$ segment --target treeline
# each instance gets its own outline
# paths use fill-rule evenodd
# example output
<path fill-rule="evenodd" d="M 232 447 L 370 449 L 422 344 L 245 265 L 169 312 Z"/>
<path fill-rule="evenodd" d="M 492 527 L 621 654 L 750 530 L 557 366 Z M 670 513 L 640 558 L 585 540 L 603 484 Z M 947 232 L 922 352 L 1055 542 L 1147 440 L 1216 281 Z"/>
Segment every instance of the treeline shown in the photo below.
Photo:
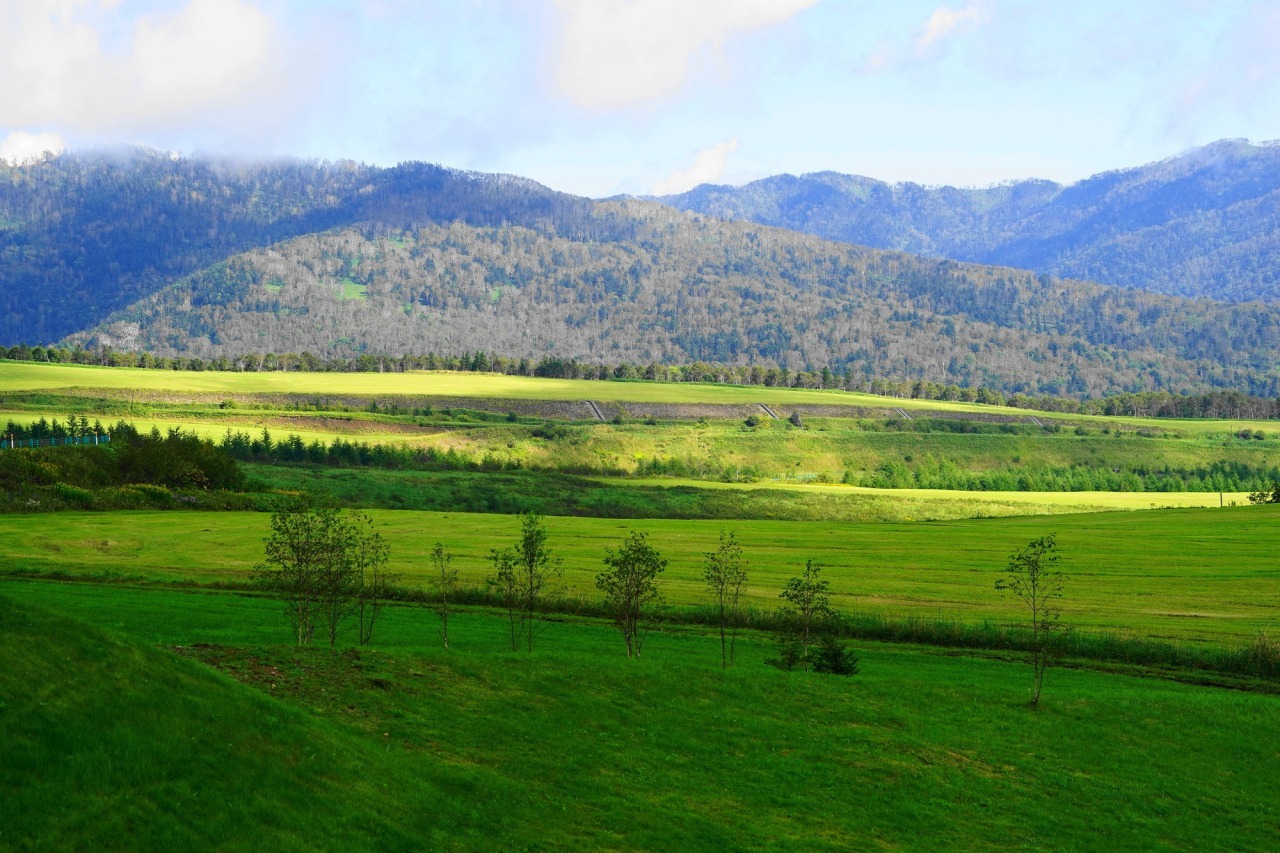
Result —
<path fill-rule="evenodd" d="M 1020 409 L 1075 414 L 1161 418 L 1280 419 L 1280 399 L 1252 396 L 1232 389 L 1193 394 L 1177 394 L 1167 391 L 1121 393 L 1086 399 L 1021 393 L 1007 394 L 995 389 L 921 380 L 867 379 L 860 373 L 826 367 L 816 371 L 794 370 L 776 366 L 712 364 L 700 361 L 682 365 L 621 363 L 610 365 L 552 356 L 537 359 L 509 357 L 480 351 L 458 355 L 369 355 L 321 358 L 309 353 L 252 353 L 206 359 L 101 348 L 27 346 L 0 347 L 0 356 L 11 360 L 170 370 L 239 372 L 282 371 L 313 372 L 403 372 L 415 370 L 439 370 L 587 380 L 695 382 L 773 387 L 845 390 L 900 398 L 1002 405 Z"/>
<path fill-rule="evenodd" d="M 392 470 L 451 471 L 489 471 L 520 470 L 523 466 L 517 461 L 500 459 L 490 454 L 477 459 L 450 448 L 446 449 L 411 447 L 403 445 L 373 444 L 336 438 L 327 444 L 315 439 L 308 443 L 294 433 L 281 440 L 274 439 L 269 430 L 263 429 L 258 435 L 228 430 L 216 447 L 229 457 L 239 461 L 270 464 L 283 463 L 301 463 L 346 467 L 374 467 Z M 597 471 L 582 471 L 559 469 L 567 473 L 606 473 L 617 476 L 625 473 L 619 470 Z"/>
<path fill-rule="evenodd" d="M 925 459 L 912 468 L 897 462 L 884 463 L 863 477 L 846 471 L 845 482 L 870 487 L 896 489 L 918 488 L 972 491 L 1125 492 L 1259 492 L 1280 481 L 1280 466 L 1253 466 L 1236 462 L 1217 461 L 1193 468 L 1129 466 L 1121 468 L 1095 467 L 1068 467 L 1033 465 L 978 472 L 963 470 L 949 460 Z"/>

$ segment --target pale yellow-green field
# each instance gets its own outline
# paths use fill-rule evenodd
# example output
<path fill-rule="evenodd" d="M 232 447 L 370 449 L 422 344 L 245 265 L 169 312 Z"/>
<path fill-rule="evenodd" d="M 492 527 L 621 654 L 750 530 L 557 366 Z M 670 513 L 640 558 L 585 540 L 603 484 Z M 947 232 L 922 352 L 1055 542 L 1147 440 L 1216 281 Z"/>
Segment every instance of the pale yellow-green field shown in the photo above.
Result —
<path fill-rule="evenodd" d="M 781 481 L 763 481 L 752 483 L 728 483 L 678 478 L 605 478 L 603 482 L 632 486 L 672 487 L 679 486 L 723 490 L 777 489 L 812 494 L 883 496 L 899 499 L 946 500 L 998 504 L 1015 504 L 1052 507 L 1084 512 L 1103 510 L 1134 510 L 1198 507 L 1248 506 L 1248 492 L 1211 493 L 1201 492 L 1103 492 L 1099 491 L 1057 492 L 983 491 L 928 489 L 883 489 L 834 484 L 805 483 Z"/>
<path fill-rule="evenodd" d="M 2 361 L 0 365 L 0 393 L 89 389 L 117 397 L 129 392 L 217 395 L 262 394 L 433 397 L 618 402 L 625 403 L 811 405 L 996 414 L 1102 424 L 1118 422 L 1137 427 L 1218 433 L 1246 429 L 1276 430 L 1274 422 L 1245 420 L 1174 420 L 1066 415 L 960 402 L 903 399 L 840 391 L 678 383 L 591 381 L 452 372 L 356 373 L 257 372 L 253 373 L 171 371 Z"/>

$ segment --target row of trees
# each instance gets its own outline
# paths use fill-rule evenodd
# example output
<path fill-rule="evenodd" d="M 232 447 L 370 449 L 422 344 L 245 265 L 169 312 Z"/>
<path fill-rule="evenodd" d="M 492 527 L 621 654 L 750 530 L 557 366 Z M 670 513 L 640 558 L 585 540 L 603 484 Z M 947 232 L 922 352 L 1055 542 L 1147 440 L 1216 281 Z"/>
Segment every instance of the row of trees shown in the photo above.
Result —
<path fill-rule="evenodd" d="M 310 645 L 319 630 L 332 648 L 346 625 L 353 624 L 359 644 L 370 642 L 379 612 L 401 579 L 386 568 L 390 549 L 364 513 L 342 514 L 332 507 L 298 506 L 274 513 L 265 546 L 265 561 L 255 568 L 255 581 L 281 598 L 297 645 Z M 859 659 L 844 640 L 841 619 L 831 605 L 829 581 L 821 577 L 822 566 L 810 558 L 801 575 L 789 578 L 780 594 L 777 658 L 766 662 L 776 667 L 848 676 L 859 673 Z M 562 560 L 549 549 L 547 528 L 535 513 L 523 515 L 516 543 L 490 552 L 489 587 L 497 592 L 507 615 L 510 650 L 532 652 L 552 585 L 561 573 Z M 642 531 L 632 531 L 617 549 L 607 548 L 595 583 L 621 636 L 629 659 L 638 659 L 661 597 L 658 581 L 667 564 Z M 1037 705 L 1050 658 L 1050 634 L 1061 627 L 1059 603 L 1064 585 L 1053 535 L 1036 539 L 1010 557 L 1006 572 L 994 586 L 1018 599 L 1029 613 L 1033 675 L 1031 703 Z M 703 575 L 719 633 L 722 668 L 734 665 L 738 630 L 744 619 L 742 596 L 748 580 L 748 563 L 733 533 L 722 533 L 716 549 L 704 555 Z M 439 617 L 441 644 L 449 649 L 449 620 L 457 609 L 459 578 L 450 552 L 438 541 L 429 554 L 433 607 Z"/>
<path fill-rule="evenodd" d="M 1189 468 L 1128 464 L 1115 467 L 1026 465 L 979 472 L 962 469 L 952 461 L 927 458 L 917 461 L 912 468 L 901 462 L 885 462 L 863 476 L 849 472 L 845 479 L 849 484 L 888 489 L 938 489 L 976 491 L 1038 491 L 1071 492 L 1091 491 L 1163 493 L 1174 492 L 1236 492 L 1260 489 L 1280 479 L 1280 466 L 1251 465 L 1247 463 L 1219 460 Z"/>

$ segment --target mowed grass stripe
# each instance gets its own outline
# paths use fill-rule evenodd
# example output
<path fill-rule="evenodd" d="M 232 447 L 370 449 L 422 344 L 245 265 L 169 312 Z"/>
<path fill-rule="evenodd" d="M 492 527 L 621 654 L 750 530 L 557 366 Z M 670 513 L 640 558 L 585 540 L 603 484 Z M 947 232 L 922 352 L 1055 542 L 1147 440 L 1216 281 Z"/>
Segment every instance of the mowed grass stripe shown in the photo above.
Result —
<path fill-rule="evenodd" d="M 567 592 L 595 598 L 594 580 L 606 547 L 616 547 L 630 529 L 644 531 L 669 563 L 662 585 L 669 603 L 688 604 L 706 601 L 701 578 L 703 555 L 714 548 L 721 531 L 735 531 L 750 561 L 749 604 L 772 607 L 783 584 L 811 558 L 825 565 L 837 606 L 849 611 L 970 621 L 1022 619 L 1019 606 L 995 593 L 994 584 L 1012 552 L 1045 533 L 1056 533 L 1069 582 L 1063 606 L 1065 620 L 1078 628 L 1127 632 L 1146 637 L 1240 645 L 1260 629 L 1280 625 L 1280 507 L 1231 507 L 1062 516 L 905 523 L 625 520 L 585 518 L 546 518 L 552 549 L 564 559 L 563 585 Z M 261 554 L 270 516 L 250 513 L 123 512 L 0 516 L 0 570 L 122 575 L 154 580 L 244 583 Z M 489 573 L 488 552 L 514 542 L 519 520 L 513 516 L 371 510 L 370 514 L 392 548 L 392 566 L 413 586 L 425 586 L 429 570 L 427 554 L 437 540 L 452 550 L 464 584 L 482 584 Z"/>

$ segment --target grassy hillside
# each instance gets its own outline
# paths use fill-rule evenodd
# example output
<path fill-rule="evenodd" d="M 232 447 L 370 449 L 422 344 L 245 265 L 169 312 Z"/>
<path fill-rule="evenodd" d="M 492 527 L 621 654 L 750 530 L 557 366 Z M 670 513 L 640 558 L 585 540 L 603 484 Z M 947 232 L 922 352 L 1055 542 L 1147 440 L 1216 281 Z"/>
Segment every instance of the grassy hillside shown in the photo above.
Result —
<path fill-rule="evenodd" d="M 358 738 L 338 723 L 235 683 L 199 664 L 8 597 L 0 596 L 0 740 L 4 745 L 4 761 L 0 762 L 0 846 L 9 849 L 276 849 L 280 850 L 355 849 L 483 843 L 498 828 L 482 824 L 455 795 L 471 788 L 473 774 L 437 761 L 410 773 L 371 738 Z M 403 808 L 408 803 L 431 804 L 430 810 Z"/>
<path fill-rule="evenodd" d="M 643 530 L 670 564 L 663 578 L 664 593 L 673 605 L 706 601 L 701 577 L 703 554 L 714 549 L 721 530 L 735 530 L 751 563 L 748 602 L 774 608 L 781 586 L 812 558 L 825 565 L 837 606 L 849 612 L 961 620 L 1019 622 L 1023 614 L 993 589 L 1010 553 L 1045 533 L 1056 533 L 1070 585 L 1062 604 L 1066 621 L 1080 629 L 1118 631 L 1145 637 L 1241 646 L 1259 629 L 1275 630 L 1280 598 L 1280 570 L 1273 556 L 1280 551 L 1280 507 L 1229 507 L 1068 516 L 897 523 L 629 520 L 548 517 L 549 545 L 564 558 L 563 590 L 596 599 L 594 583 L 606 547 L 616 547 L 629 530 Z M 0 571 L 185 583 L 245 583 L 252 566 L 260 560 L 270 517 L 260 513 L 139 512 L 94 514 L 66 512 L 39 516 L 0 516 Z M 392 566 L 413 586 L 423 586 L 430 567 L 426 556 L 437 540 L 453 551 L 464 583 L 481 585 L 491 572 L 488 553 L 513 542 L 520 524 L 513 516 L 450 513 L 371 511 L 376 524 L 392 548 Z"/>
<path fill-rule="evenodd" d="M 712 637 L 676 630 L 652 636 L 643 661 L 627 663 L 613 629 L 586 622 L 551 622 L 531 657 L 502 651 L 502 621 L 476 612 L 456 618 L 450 652 L 437 648 L 431 616 L 413 607 L 390 611 L 375 649 L 333 652 L 276 646 L 285 632 L 274 603 L 234 596 L 8 582 L 0 611 L 0 727 L 21 761 L 0 764 L 0 842 L 17 847 L 98 847 L 127 837 L 131 846 L 211 846 L 260 849 L 523 848 L 847 849 L 861 846 L 975 848 L 1080 848 L 1261 849 L 1276 846 L 1280 776 L 1266 746 L 1280 721 L 1276 697 L 1082 671 L 1051 670 L 1041 710 L 1025 707 L 1025 665 L 871 645 L 860 648 L 863 673 L 852 680 L 779 672 L 761 665 L 771 648 L 750 635 L 743 639 L 739 667 L 722 673 Z M 253 688 L 242 686 L 137 641 L 175 646 Z M 111 634 L 33 608 L 37 602 L 111 629 Z"/>

